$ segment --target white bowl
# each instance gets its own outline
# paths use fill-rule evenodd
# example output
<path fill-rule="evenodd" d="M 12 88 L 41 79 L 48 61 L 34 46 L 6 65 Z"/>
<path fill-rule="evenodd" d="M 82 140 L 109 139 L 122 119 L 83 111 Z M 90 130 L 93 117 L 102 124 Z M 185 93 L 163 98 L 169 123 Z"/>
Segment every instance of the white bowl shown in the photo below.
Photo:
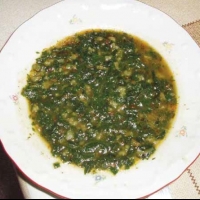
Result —
<path fill-rule="evenodd" d="M 6 151 L 21 171 L 35 183 L 61 197 L 76 198 L 111 198 L 115 199 L 124 198 L 138 198 L 146 196 L 156 191 L 165 186 L 180 176 L 187 167 L 193 162 L 200 152 L 200 95 L 199 91 L 200 87 L 200 50 L 189 34 L 167 15 L 153 8 L 134 0 L 67 0 L 59 3 L 40 12 L 16 30 L 5 46 L 0 54 L 0 137 Z M 84 175 L 82 170 L 71 166 L 67 164 L 63 164 L 59 169 L 53 169 L 53 163 L 57 160 L 51 156 L 49 150 L 40 138 L 31 130 L 31 123 L 28 117 L 28 109 L 26 101 L 20 94 L 21 88 L 25 85 L 26 75 L 29 71 L 37 56 L 36 52 L 54 44 L 59 40 L 78 31 L 93 28 L 106 28 L 125 31 L 138 37 L 146 41 L 161 53 L 168 63 L 173 72 L 177 84 L 179 101 L 178 106 L 178 111 L 174 125 L 169 134 L 157 151 L 154 156 L 156 160 L 143 161 L 138 164 L 129 170 L 120 172 L 115 177 L 105 172 Z"/>

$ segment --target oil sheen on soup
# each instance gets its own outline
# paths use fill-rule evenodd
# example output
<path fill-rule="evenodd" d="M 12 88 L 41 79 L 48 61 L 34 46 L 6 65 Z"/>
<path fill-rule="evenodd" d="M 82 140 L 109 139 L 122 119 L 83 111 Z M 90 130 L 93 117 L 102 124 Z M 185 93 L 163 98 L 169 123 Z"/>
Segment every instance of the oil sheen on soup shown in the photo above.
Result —
<path fill-rule="evenodd" d="M 75 165 L 83 168 L 84 173 L 93 173 L 99 170 L 109 171 L 116 175 L 120 170 L 127 170 L 140 160 L 149 159 L 158 147 L 158 145 L 165 137 L 169 131 L 176 113 L 177 103 L 176 87 L 172 72 L 163 57 L 153 48 L 147 43 L 135 36 L 120 31 L 99 29 L 93 29 L 79 32 L 60 41 L 54 46 L 44 49 L 33 65 L 31 70 L 27 76 L 27 84 L 22 90 L 22 95 L 28 100 L 33 129 L 47 142 L 50 147 L 53 156 L 57 157 L 60 161 Z"/>

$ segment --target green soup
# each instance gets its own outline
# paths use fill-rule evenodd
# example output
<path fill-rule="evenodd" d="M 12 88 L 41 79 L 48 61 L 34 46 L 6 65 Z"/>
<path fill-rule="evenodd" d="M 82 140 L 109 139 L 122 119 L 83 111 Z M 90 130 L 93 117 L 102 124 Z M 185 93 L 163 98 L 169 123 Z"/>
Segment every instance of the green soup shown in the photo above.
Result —
<path fill-rule="evenodd" d="M 57 157 L 64 162 L 70 163 L 83 168 L 85 173 L 94 172 L 98 170 L 107 170 L 115 174 L 120 170 L 129 169 L 138 160 L 149 159 L 156 149 L 161 140 L 163 140 L 169 130 L 177 109 L 177 100 L 175 82 L 172 74 L 167 64 L 160 54 L 145 42 L 138 38 L 129 34 L 112 30 L 107 30 L 95 29 L 80 32 L 61 41 L 55 46 L 45 49 L 36 61 L 27 77 L 27 84 L 22 90 L 22 95 L 28 99 L 30 110 L 30 117 L 33 123 L 33 128 L 44 138 L 49 145 L 53 156 Z"/>

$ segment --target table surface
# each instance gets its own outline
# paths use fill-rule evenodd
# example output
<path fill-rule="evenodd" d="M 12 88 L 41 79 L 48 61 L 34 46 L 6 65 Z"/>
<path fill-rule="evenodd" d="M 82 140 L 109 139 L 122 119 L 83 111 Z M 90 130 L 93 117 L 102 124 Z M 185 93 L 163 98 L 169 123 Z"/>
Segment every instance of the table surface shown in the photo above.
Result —
<path fill-rule="evenodd" d="M 37 13 L 41 10 L 56 3 L 62 1 L 60 0 L 17 0 L 18 1 L 10 0 L 0 0 L 0 50 L 13 32 L 15 30 L 24 22 Z M 140 1 L 157 8 L 166 13 L 170 16 L 182 26 L 185 27 L 188 32 L 193 35 L 197 42 L 197 44 L 200 40 L 200 23 L 195 26 L 196 27 L 191 27 L 190 24 L 198 23 L 200 19 L 200 0 L 168 0 L 164 1 L 156 0 L 138 0 Z M 4 153 L 1 143 L 0 146 L 0 199 L 9 199 L 13 198 L 18 199 L 24 198 L 20 188 L 16 174 L 15 169 L 7 155 Z M 175 198 L 183 198 L 180 193 L 184 193 L 186 195 L 184 197 L 200 199 L 200 180 L 199 173 L 195 174 L 198 168 L 200 169 L 200 158 L 198 160 L 183 176 L 179 178 L 181 181 L 173 183 L 169 188 L 165 188 L 160 194 L 165 194 L 165 198 L 166 197 L 170 198 L 172 196 L 166 196 L 169 189 L 174 199 Z M 24 179 L 22 175 L 19 179 L 25 198 L 41 198 L 50 197 L 45 193 L 37 189 L 29 184 Z M 191 189 L 188 185 L 187 191 L 183 188 L 185 187 L 183 183 L 189 177 L 191 181 Z M 179 191 L 177 195 L 177 190 L 181 190 L 181 192 Z"/>
<path fill-rule="evenodd" d="M 4 151 L 2 146 L 0 142 L 0 199 L 20 199 L 24 198 L 16 175 L 15 170 L 10 160 L 4 152 Z"/>

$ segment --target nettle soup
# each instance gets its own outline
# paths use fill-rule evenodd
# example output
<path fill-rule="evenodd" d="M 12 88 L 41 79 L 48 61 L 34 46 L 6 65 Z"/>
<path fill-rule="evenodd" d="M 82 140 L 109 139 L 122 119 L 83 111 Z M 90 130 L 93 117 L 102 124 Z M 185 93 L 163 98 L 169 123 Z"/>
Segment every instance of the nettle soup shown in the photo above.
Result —
<path fill-rule="evenodd" d="M 101 170 L 111 171 L 114 174 L 121 170 L 129 169 L 135 163 L 140 160 L 147 159 L 155 152 L 158 145 L 168 133 L 176 113 L 177 105 L 177 97 L 175 83 L 172 72 L 167 64 L 160 54 L 145 42 L 138 38 L 126 33 L 112 30 L 94 29 L 80 32 L 66 38 L 50 48 L 44 49 L 40 56 L 36 61 L 27 77 L 27 84 L 22 90 L 22 95 L 27 98 L 29 105 L 33 129 L 43 137 L 50 147 L 53 155 L 63 161 L 83 168 L 85 173 L 94 172 Z"/>

